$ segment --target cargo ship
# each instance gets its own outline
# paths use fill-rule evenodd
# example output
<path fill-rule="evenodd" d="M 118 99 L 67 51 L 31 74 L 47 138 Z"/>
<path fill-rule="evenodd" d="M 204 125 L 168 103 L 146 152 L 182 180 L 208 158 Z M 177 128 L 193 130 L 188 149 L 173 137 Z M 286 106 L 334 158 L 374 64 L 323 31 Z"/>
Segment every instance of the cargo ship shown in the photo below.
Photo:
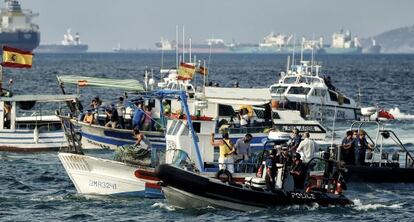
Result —
<path fill-rule="evenodd" d="M 20 3 L 16 0 L 5 0 L 6 7 L 1 9 L 0 16 L 0 52 L 4 45 L 5 46 L 16 48 L 22 50 L 28 51 L 32 51 L 39 46 L 40 40 L 40 35 L 39 26 L 31 22 L 32 18 L 38 16 L 38 13 L 34 14 L 31 10 L 22 10 Z"/>
<path fill-rule="evenodd" d="M 65 33 L 62 41 L 61 44 L 42 44 L 34 51 L 37 53 L 82 53 L 87 52 L 88 48 L 88 44 L 82 44 L 80 40 L 80 36 L 77 32 L 74 37 L 71 33 L 71 29 L 68 29 L 66 35 Z"/>
<path fill-rule="evenodd" d="M 332 44 L 329 46 L 325 46 L 323 49 L 323 53 L 330 54 L 361 54 L 362 52 L 362 47 L 358 37 L 352 37 L 351 33 L 349 30 L 345 31 L 341 29 L 340 31 L 333 34 L 332 37 Z"/>

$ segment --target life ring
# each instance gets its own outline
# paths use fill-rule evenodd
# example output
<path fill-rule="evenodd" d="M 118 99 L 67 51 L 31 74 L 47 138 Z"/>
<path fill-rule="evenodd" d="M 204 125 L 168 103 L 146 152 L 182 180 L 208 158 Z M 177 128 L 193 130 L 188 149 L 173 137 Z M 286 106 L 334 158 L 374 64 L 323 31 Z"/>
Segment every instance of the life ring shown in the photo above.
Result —
<path fill-rule="evenodd" d="M 222 170 L 219 170 L 216 174 L 215 178 L 221 180 L 223 182 L 229 182 L 229 183 L 233 182 L 233 178 L 231 173 L 229 171 L 225 169 L 220 169 Z"/>

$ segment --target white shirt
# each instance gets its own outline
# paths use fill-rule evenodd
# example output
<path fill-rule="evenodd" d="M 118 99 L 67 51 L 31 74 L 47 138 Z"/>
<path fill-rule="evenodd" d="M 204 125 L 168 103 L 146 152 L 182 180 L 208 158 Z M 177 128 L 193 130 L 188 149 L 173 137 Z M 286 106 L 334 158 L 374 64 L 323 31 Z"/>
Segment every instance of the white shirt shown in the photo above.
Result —
<path fill-rule="evenodd" d="M 312 140 L 308 138 L 305 138 L 299 145 L 296 151 L 297 152 L 302 154 L 302 158 L 303 162 L 308 162 L 314 157 L 314 153 L 317 148 L 317 144 Z"/>
<path fill-rule="evenodd" d="M 248 114 L 246 114 L 242 116 L 240 120 L 240 125 L 242 126 L 246 126 L 248 123 L 249 118 Z"/>

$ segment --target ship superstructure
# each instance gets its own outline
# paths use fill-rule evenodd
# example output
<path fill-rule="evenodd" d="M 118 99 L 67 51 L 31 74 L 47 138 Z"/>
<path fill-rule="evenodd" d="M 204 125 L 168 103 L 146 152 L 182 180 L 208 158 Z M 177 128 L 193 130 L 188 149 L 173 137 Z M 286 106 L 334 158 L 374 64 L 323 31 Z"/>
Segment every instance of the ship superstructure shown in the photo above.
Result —
<path fill-rule="evenodd" d="M 361 53 L 362 49 L 360 42 L 358 38 L 359 37 L 352 37 L 351 31 L 347 30 L 345 31 L 341 29 L 339 32 L 333 34 L 332 37 L 332 43 L 330 47 L 325 47 L 324 49 L 325 53 L 332 54 L 357 54 Z"/>
<path fill-rule="evenodd" d="M 41 44 L 36 50 L 36 52 L 45 53 L 79 53 L 86 52 L 88 49 L 88 45 L 86 44 L 81 43 L 80 37 L 79 33 L 77 33 L 73 36 L 71 33 L 71 29 L 67 29 L 67 32 L 64 34 L 63 39 L 60 44 Z"/>
<path fill-rule="evenodd" d="M 20 3 L 16 0 L 5 0 L 6 7 L 1 9 L 0 16 L 0 44 L 19 49 L 27 51 L 31 51 L 38 47 L 40 42 L 40 38 L 39 25 L 32 23 L 32 18 L 38 16 L 38 14 L 34 13 L 30 10 L 22 10 Z"/>

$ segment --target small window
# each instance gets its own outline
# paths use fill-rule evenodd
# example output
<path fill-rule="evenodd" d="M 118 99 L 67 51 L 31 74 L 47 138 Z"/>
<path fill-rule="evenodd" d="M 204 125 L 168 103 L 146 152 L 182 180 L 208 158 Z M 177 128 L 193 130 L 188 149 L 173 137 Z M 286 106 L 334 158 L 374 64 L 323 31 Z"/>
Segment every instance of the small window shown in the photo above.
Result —
<path fill-rule="evenodd" d="M 200 133 L 201 131 L 201 123 L 199 122 L 193 122 L 193 126 L 194 130 L 196 133 Z"/>
<path fill-rule="evenodd" d="M 345 97 L 344 98 L 344 103 L 346 104 L 350 104 L 350 99 Z"/>

